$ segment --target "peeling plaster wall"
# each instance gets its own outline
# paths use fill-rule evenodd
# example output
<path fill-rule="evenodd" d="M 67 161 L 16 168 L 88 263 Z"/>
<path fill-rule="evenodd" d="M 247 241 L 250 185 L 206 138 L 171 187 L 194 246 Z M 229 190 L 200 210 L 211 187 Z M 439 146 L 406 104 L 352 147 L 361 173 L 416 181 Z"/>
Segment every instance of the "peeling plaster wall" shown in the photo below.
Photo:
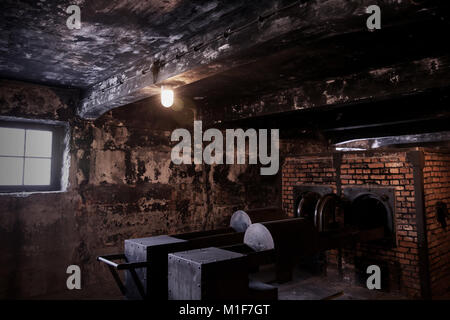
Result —
<path fill-rule="evenodd" d="M 129 106 L 113 110 L 94 122 L 79 119 L 74 116 L 73 111 L 78 98 L 78 92 L 7 81 L 1 81 L 0 86 L 0 115 L 41 119 L 54 119 L 69 122 L 71 132 L 69 185 L 67 191 L 62 193 L 34 194 L 24 197 L 2 195 L 0 201 L 0 298 L 108 298 L 120 296 L 107 269 L 95 260 L 98 255 L 122 252 L 123 241 L 128 238 L 207 229 L 225 226 L 234 210 L 267 206 L 279 203 L 280 185 L 278 176 L 260 176 L 258 166 L 237 165 L 233 166 L 175 165 L 170 161 L 170 133 L 179 123 L 169 120 L 177 117 L 159 109 L 148 115 L 148 106 Z M 73 264 L 80 265 L 82 272 L 82 290 L 69 291 L 66 287 L 66 268 Z"/>

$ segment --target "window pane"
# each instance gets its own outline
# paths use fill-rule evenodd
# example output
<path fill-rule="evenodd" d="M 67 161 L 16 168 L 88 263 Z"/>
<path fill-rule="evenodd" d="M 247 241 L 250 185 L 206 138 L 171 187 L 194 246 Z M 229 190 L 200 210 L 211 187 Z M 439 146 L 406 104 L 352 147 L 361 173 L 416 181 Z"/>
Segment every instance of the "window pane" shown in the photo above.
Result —
<path fill-rule="evenodd" d="M 25 166 L 24 181 L 24 185 L 50 185 L 51 167 L 51 159 L 43 159 L 25 158 Z"/>
<path fill-rule="evenodd" d="M 22 185 L 23 158 L 7 157 L 0 157 L 0 185 L 9 186 L 18 185 Z"/>
<path fill-rule="evenodd" d="M 23 156 L 24 152 L 24 138 L 25 130 L 21 129 L 9 128 L 0 127 L 0 155 L 9 156 Z"/>
<path fill-rule="evenodd" d="M 52 147 L 52 131 L 28 130 L 26 132 L 26 152 L 25 156 L 42 157 L 51 157 Z"/>

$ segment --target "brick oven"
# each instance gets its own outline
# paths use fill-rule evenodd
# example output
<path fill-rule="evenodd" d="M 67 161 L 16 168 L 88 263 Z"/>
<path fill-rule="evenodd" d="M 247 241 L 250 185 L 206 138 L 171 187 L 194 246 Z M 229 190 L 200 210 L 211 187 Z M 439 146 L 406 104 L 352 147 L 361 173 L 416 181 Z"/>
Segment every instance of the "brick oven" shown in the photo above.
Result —
<path fill-rule="evenodd" d="M 349 282 L 365 285 L 367 265 L 377 264 L 381 269 L 382 277 L 382 289 L 389 291 L 397 291 L 414 298 L 424 298 L 436 296 L 445 293 L 450 282 L 450 242 L 447 224 L 447 209 L 450 204 L 450 154 L 421 148 L 413 149 L 393 149 L 381 151 L 365 151 L 292 156 L 286 157 L 282 167 L 282 206 L 286 214 L 293 216 L 297 215 L 299 206 L 313 207 L 323 195 L 331 192 L 339 198 L 341 204 L 337 210 L 336 219 L 341 219 L 343 223 L 357 224 L 361 227 L 380 224 L 386 227 L 386 241 L 379 241 L 367 244 L 358 244 L 340 249 L 326 251 L 326 271 L 329 276 L 335 275 Z"/>

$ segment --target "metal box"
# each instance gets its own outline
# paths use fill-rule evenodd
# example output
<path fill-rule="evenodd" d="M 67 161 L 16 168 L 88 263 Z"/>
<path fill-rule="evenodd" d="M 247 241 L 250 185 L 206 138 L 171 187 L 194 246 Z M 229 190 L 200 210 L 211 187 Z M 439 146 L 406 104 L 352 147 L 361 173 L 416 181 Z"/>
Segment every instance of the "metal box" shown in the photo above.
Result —
<path fill-rule="evenodd" d="M 245 299 L 248 295 L 248 271 L 245 255 L 213 247 L 173 253 L 168 255 L 168 298 L 172 300 L 207 300 L 230 299 Z"/>
<path fill-rule="evenodd" d="M 165 235 L 151 237 L 125 240 L 125 255 L 128 262 L 149 262 L 149 267 L 145 268 L 135 269 L 139 279 L 142 284 L 146 298 L 151 299 L 167 299 L 167 254 L 170 252 L 185 250 L 188 241 Z M 125 275 L 126 299 L 143 299 L 131 275 L 130 271 L 126 271 Z"/>

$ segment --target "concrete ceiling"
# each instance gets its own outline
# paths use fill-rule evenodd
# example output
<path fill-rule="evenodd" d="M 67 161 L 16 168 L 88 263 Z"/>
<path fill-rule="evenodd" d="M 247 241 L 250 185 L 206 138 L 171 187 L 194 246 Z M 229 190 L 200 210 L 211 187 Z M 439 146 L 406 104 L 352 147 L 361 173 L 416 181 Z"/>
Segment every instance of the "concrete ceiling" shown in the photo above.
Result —
<path fill-rule="evenodd" d="M 225 16 L 231 16 L 239 12 L 255 9 L 256 4 L 263 9 L 270 1 L 246 2 L 234 0 L 220 1 L 152 0 L 98 0 L 94 1 L 78 0 L 2 0 L 0 15 L 0 77 L 60 86 L 85 88 L 131 67 L 136 60 L 146 55 L 150 55 L 165 49 L 176 42 L 185 40 L 199 33 L 205 33 L 212 25 Z M 81 13 L 81 29 L 67 29 L 66 21 L 70 15 L 65 10 L 72 4 L 80 5 Z"/>

